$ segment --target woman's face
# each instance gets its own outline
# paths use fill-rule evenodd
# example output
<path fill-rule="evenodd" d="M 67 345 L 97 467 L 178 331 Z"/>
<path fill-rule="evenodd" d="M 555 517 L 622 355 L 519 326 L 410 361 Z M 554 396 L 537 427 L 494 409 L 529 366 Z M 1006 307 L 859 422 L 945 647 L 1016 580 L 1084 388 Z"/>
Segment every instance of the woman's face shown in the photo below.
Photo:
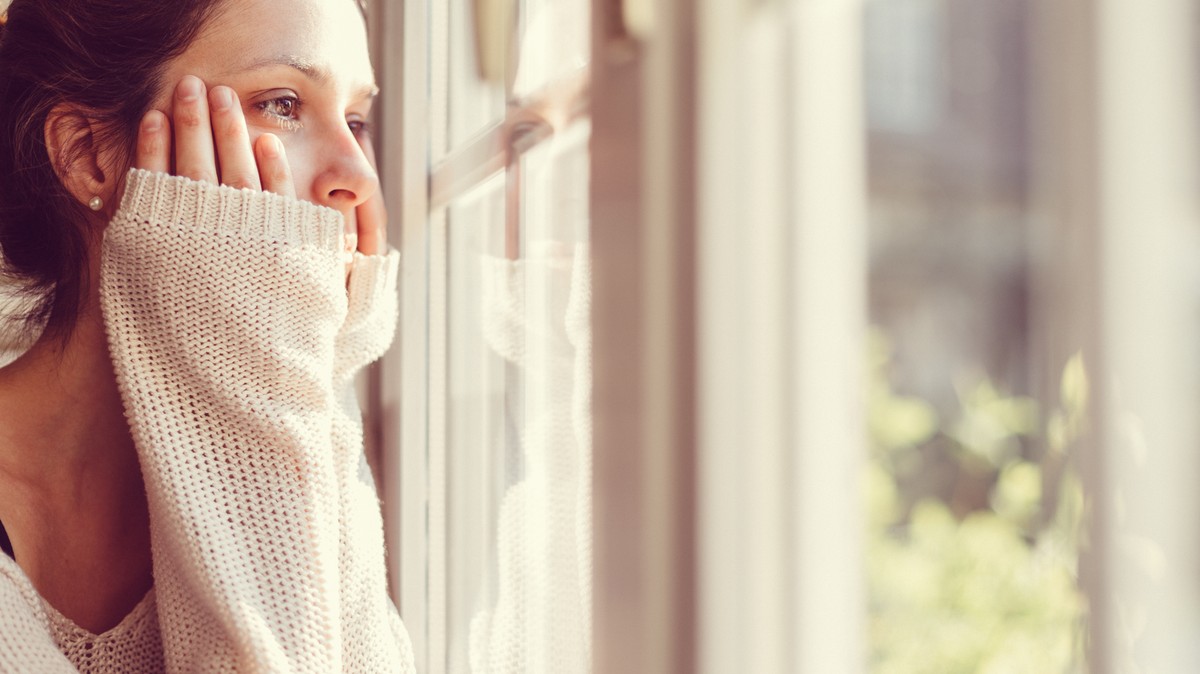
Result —
<path fill-rule="evenodd" d="M 230 87 L 239 95 L 252 144 L 262 133 L 271 132 L 282 140 L 292 172 L 297 197 L 341 211 L 354 232 L 355 209 L 378 190 L 377 176 L 363 149 L 368 143 L 366 123 L 377 90 L 369 57 L 364 19 L 354 0 L 226 0 L 187 50 L 166 69 L 163 89 L 153 107 L 170 115 L 174 87 L 184 75 L 196 75 L 210 88 L 222 84 Z"/>

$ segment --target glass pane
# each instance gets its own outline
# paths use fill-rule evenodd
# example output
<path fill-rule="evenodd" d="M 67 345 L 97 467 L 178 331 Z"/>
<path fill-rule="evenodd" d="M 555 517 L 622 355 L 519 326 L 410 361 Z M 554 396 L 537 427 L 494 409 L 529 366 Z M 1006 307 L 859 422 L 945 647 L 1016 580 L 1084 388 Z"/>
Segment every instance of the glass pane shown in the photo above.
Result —
<path fill-rule="evenodd" d="M 870 316 L 874 327 L 870 408 L 869 517 L 870 663 L 875 672 L 1082 671 L 1084 603 L 1077 583 L 1083 496 L 1071 459 L 1078 447 L 1088 376 L 1077 344 L 1050 344 L 1053 317 L 1040 316 L 1034 262 L 1054 253 L 1037 247 L 1047 239 L 1030 210 L 1031 156 L 1027 106 L 1032 90 L 1027 3 L 958 3 L 941 0 L 868 0 L 864 25 L 870 195 Z"/>
<path fill-rule="evenodd" d="M 523 193 L 522 208 L 522 248 L 534 250 L 549 244 L 563 248 L 584 246 L 588 240 L 588 192 L 590 123 L 584 119 L 523 155 L 522 166 Z"/>
<path fill-rule="evenodd" d="M 581 123 L 529 152 L 509 174 L 498 176 L 451 204 L 449 218 L 449 399 L 448 516 L 448 672 L 590 672 L 591 522 L 591 412 L 590 267 L 587 248 L 588 126 Z"/>
<path fill-rule="evenodd" d="M 548 85 L 584 68 L 589 61 L 591 46 L 591 4 L 586 0 L 522 0 L 522 18 L 520 56 L 513 92 L 516 99 L 524 99 L 536 93 Z"/>
<path fill-rule="evenodd" d="M 505 180 L 500 174 L 455 202 L 448 212 L 448 303 L 451 308 L 447 325 L 448 381 L 446 487 L 447 550 L 446 591 L 449 672 L 470 672 L 471 626 L 476 615 L 493 605 L 497 513 L 506 487 L 517 480 L 521 471 L 513 434 L 522 415 L 509 391 L 516 383 L 509 363 L 488 344 L 491 297 L 482 292 L 490 265 L 504 256 Z"/>
<path fill-rule="evenodd" d="M 453 151 L 488 127 L 504 120 L 506 98 L 503 86 L 482 81 L 479 77 L 476 53 L 476 37 L 473 6 L 476 0 L 450 0 L 449 5 L 449 137 L 449 150 Z"/>
<path fill-rule="evenodd" d="M 449 96 L 448 109 L 449 152 L 457 149 L 486 129 L 504 120 L 508 99 L 524 100 L 538 93 L 549 85 L 585 69 L 590 57 L 590 3 L 585 0 L 520 0 L 519 18 L 513 27 L 516 40 L 517 69 L 508 94 L 502 85 L 480 81 L 476 57 L 476 36 L 473 0 L 452 0 L 449 6 Z"/>

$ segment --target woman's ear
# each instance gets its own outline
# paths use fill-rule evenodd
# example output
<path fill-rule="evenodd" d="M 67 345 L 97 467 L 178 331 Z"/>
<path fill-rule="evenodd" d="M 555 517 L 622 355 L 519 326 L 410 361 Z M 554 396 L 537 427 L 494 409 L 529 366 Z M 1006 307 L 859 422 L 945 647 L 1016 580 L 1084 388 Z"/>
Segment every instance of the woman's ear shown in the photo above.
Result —
<path fill-rule="evenodd" d="M 44 132 L 49 159 L 59 179 L 79 203 L 86 206 L 94 205 L 92 200 L 99 196 L 103 205 L 111 203 L 116 186 L 110 163 L 98 143 L 93 120 L 80 108 L 66 104 L 58 104 L 47 117 Z"/>

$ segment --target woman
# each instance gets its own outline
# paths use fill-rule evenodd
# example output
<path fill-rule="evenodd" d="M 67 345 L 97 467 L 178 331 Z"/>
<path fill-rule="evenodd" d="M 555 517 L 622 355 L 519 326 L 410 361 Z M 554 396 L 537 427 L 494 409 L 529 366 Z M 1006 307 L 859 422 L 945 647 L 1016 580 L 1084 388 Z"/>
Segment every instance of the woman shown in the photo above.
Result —
<path fill-rule="evenodd" d="M 42 332 L 26 353 L 0 371 L 0 645 L 0 672 L 266 671 L 411 671 L 408 639 L 386 594 L 380 512 L 366 463 L 352 377 L 390 344 L 395 324 L 397 254 L 385 246 L 383 212 L 365 126 L 375 91 L 361 11 L 351 0 L 13 0 L 0 33 L 0 245 L 5 271 L 35 302 L 25 321 Z"/>

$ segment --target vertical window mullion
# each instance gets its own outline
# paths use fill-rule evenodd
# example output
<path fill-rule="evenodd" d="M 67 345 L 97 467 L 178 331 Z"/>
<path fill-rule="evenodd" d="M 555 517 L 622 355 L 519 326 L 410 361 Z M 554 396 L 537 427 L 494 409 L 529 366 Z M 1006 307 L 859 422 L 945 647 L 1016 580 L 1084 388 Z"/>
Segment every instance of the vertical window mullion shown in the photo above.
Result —
<path fill-rule="evenodd" d="M 448 530 L 448 464 L 449 442 L 447 435 L 449 371 L 447 360 L 448 298 L 448 226 L 452 226 L 443 207 L 426 214 L 427 250 L 427 342 L 424 356 L 427 361 L 427 455 L 428 513 L 426 590 L 427 650 L 426 670 L 430 674 L 445 674 L 448 666 Z M 452 40 L 450 3 L 433 1 L 429 6 L 429 158 L 426 170 L 450 151 L 451 60 Z"/>
<path fill-rule="evenodd" d="M 1036 120 L 1044 148 L 1038 176 L 1038 202 L 1057 248 L 1058 259 L 1043 259 L 1039 277 L 1052 359 L 1066 356 L 1060 345 L 1079 347 L 1086 367 L 1087 405 L 1086 428 L 1077 461 L 1086 500 L 1086 546 L 1081 550 L 1080 581 L 1088 600 L 1087 670 L 1099 674 L 1129 671 L 1195 671 L 1200 665 L 1194 634 L 1200 622 L 1200 505 L 1194 483 L 1200 471 L 1200 421 L 1194 411 L 1200 402 L 1200 339 L 1195 272 L 1200 245 L 1200 207 L 1194 193 L 1200 181 L 1200 128 L 1196 118 L 1195 10 L 1185 2 L 1126 3 L 1103 0 L 1078 0 L 1062 3 L 1039 3 L 1035 11 L 1040 82 Z"/>
<path fill-rule="evenodd" d="M 595 661 L 596 672 L 653 671 L 667 673 L 696 671 L 697 608 L 696 507 L 695 253 L 696 247 L 694 4 L 691 0 L 655 2 L 655 32 L 646 42 L 631 49 L 615 2 L 597 2 L 593 11 L 591 246 L 594 259 L 593 320 L 594 333 Z"/>
<path fill-rule="evenodd" d="M 820 2 L 760 3 L 751 7 L 717 1 L 701 3 L 700 103 L 698 329 L 700 333 L 700 442 L 701 672 L 863 672 L 865 589 L 859 477 L 865 453 L 863 393 L 866 319 L 866 197 L 860 55 L 861 5 L 857 0 L 828 0 Z"/>
<path fill-rule="evenodd" d="M 429 367 L 428 402 L 429 443 L 428 474 L 429 514 L 427 591 L 428 595 L 428 673 L 443 674 L 447 668 L 448 618 L 447 613 L 448 567 L 447 550 L 448 504 L 447 489 L 450 477 L 448 473 L 448 359 L 447 338 L 448 311 L 447 219 L 445 210 L 433 212 L 429 219 L 429 297 L 428 357 Z"/>
<path fill-rule="evenodd" d="M 789 2 L 791 37 L 789 102 L 791 193 L 791 366 L 790 370 L 793 464 L 790 475 L 792 568 L 797 572 L 791 587 L 793 650 L 788 671 L 864 671 L 866 599 L 861 478 L 866 455 L 865 370 L 867 315 L 867 194 L 862 66 L 862 0 L 825 0 Z"/>
<path fill-rule="evenodd" d="M 389 239 L 402 253 L 400 319 L 396 345 L 379 364 L 378 420 L 382 427 L 382 501 L 388 553 L 388 571 L 393 597 L 411 639 L 418 671 L 427 671 L 428 653 L 427 457 L 428 441 L 428 256 L 429 58 L 428 0 L 412 0 L 402 3 L 374 3 L 369 16 L 381 93 L 377 106 L 377 121 L 381 187 L 390 207 Z"/>
<path fill-rule="evenodd" d="M 1104 461 L 1108 478 L 1099 497 L 1110 501 L 1107 543 L 1110 603 L 1108 652 L 1103 655 L 1114 672 L 1132 666 L 1149 671 L 1200 671 L 1200 652 L 1194 635 L 1200 627 L 1200 495 L 1194 484 L 1200 468 L 1200 314 L 1195 270 L 1200 249 L 1200 136 L 1196 111 L 1195 6 L 1188 2 L 1127 3 L 1103 0 L 1097 3 L 1099 190 L 1103 356 L 1112 387 L 1102 412 Z M 1124 631 L 1140 615 L 1148 620 L 1139 634 Z"/>

